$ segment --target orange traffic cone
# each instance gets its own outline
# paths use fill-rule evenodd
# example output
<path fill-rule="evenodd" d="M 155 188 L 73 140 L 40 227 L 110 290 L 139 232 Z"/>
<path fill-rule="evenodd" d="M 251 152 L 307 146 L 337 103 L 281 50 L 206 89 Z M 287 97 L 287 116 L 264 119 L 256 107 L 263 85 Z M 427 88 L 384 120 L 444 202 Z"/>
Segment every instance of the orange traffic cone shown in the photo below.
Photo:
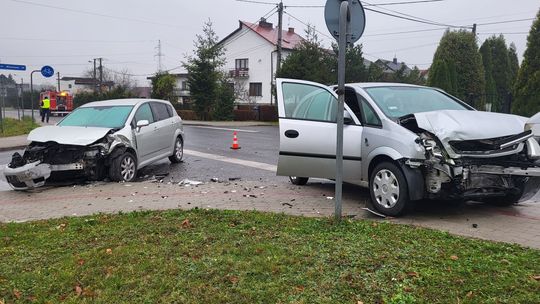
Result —
<path fill-rule="evenodd" d="M 233 143 L 231 147 L 230 148 L 235 150 L 237 149 L 241 149 L 241 148 L 238 143 L 237 133 L 236 130 L 233 134 Z"/>

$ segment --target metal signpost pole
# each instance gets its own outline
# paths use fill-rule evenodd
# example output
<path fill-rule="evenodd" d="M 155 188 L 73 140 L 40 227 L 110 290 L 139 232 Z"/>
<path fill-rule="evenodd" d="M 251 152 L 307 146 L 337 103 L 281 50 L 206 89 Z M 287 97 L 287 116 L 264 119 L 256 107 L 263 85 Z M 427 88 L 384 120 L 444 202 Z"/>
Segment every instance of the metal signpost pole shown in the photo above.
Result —
<path fill-rule="evenodd" d="M 336 154 L 336 171 L 335 194 L 336 198 L 335 205 L 335 220 L 339 222 L 341 220 L 342 210 L 342 194 L 343 172 L 343 141 L 344 113 L 345 73 L 345 59 L 347 40 L 347 31 L 349 20 L 349 1 L 343 1 L 340 6 L 339 29 L 339 47 L 338 70 L 338 88 L 337 92 L 338 96 L 337 119 L 337 131 Z"/>
<path fill-rule="evenodd" d="M 364 10 L 359 0 L 327 0 L 325 7 L 325 20 L 329 31 L 338 41 L 339 52 L 338 55 L 338 88 L 336 92 L 338 96 L 337 108 L 336 141 L 336 165 L 335 188 L 335 219 L 337 223 L 341 220 L 342 212 L 342 194 L 343 172 L 344 113 L 345 91 L 346 48 L 349 43 L 353 43 L 359 40 L 362 35 L 365 28 L 365 15 Z"/>

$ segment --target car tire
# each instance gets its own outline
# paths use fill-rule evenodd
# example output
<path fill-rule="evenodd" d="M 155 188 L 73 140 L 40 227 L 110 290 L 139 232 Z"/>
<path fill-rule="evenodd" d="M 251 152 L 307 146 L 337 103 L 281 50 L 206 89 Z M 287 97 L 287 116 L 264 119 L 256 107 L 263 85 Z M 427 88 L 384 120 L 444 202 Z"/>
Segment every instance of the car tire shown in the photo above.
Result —
<path fill-rule="evenodd" d="M 309 179 L 308 177 L 301 177 L 293 176 L 289 176 L 289 178 L 292 184 L 297 185 L 306 185 Z"/>
<path fill-rule="evenodd" d="M 373 206 L 378 212 L 388 216 L 399 216 L 405 211 L 406 207 L 409 203 L 408 186 L 404 175 L 400 169 L 394 164 L 390 162 L 380 162 L 372 171 L 369 182 L 369 186 L 370 194 Z"/>
<path fill-rule="evenodd" d="M 135 158 L 133 154 L 129 152 L 125 152 L 118 157 L 117 157 L 112 160 L 109 172 L 110 179 L 113 181 L 119 181 L 130 182 L 136 179 L 137 171 L 137 163 Z"/>
<path fill-rule="evenodd" d="M 182 161 L 183 157 L 183 142 L 181 138 L 182 137 L 177 137 L 174 144 L 174 148 L 173 155 L 169 156 L 169 161 L 170 159 L 171 163 L 179 163 Z"/>

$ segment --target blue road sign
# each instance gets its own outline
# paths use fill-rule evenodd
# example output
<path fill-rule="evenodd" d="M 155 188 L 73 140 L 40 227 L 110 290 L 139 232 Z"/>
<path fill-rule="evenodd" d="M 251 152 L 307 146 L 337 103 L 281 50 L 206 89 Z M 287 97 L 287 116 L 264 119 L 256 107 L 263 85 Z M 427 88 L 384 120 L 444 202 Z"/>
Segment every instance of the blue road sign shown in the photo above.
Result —
<path fill-rule="evenodd" d="M 9 70 L 15 70 L 24 71 L 26 70 L 26 66 L 24 65 L 6 64 L 0 64 L 0 69 Z"/>
<path fill-rule="evenodd" d="M 47 78 L 53 76 L 54 74 L 54 69 L 50 66 L 43 66 L 41 69 L 41 74 L 45 77 Z"/>

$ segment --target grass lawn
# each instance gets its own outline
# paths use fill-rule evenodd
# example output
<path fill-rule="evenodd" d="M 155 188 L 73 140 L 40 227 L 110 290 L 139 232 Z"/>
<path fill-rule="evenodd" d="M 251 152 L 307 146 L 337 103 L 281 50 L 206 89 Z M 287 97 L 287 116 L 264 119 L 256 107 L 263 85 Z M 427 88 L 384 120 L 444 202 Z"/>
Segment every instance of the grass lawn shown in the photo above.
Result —
<path fill-rule="evenodd" d="M 191 210 L 186 211 L 145 212 L 21 223 L 0 224 L 0 303 L 25 302 L 58 303 L 319 303 L 540 303 L 540 251 L 507 244 L 461 238 L 444 232 L 380 222 L 347 220 L 335 226 L 330 220 L 251 212 Z"/>
<path fill-rule="evenodd" d="M 0 137 L 5 137 L 22 135 L 27 134 L 32 130 L 40 126 L 40 125 L 33 121 L 32 121 L 31 117 L 25 117 L 21 120 L 10 118 L 3 118 L 3 132 L 0 132 Z"/>

